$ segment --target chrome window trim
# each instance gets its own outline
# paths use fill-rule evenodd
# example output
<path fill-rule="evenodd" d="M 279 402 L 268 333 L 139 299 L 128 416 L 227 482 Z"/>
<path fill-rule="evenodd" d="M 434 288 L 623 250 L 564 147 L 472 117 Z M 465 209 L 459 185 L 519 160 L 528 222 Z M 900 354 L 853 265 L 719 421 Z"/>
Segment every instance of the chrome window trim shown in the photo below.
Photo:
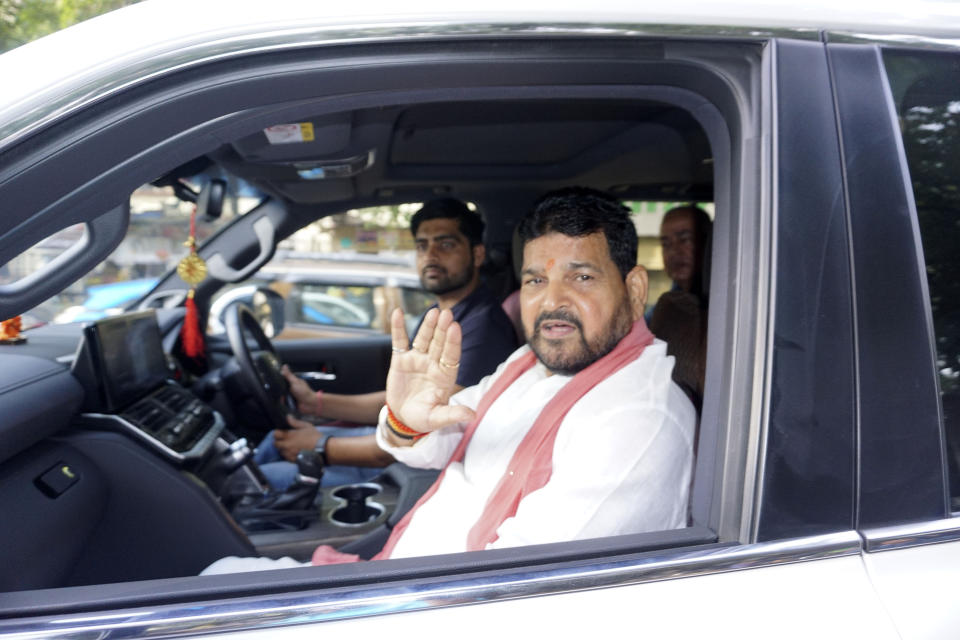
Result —
<path fill-rule="evenodd" d="M 270 596 L 253 596 L 240 599 L 146 607 L 102 614 L 94 612 L 16 621 L 0 621 L 0 638 L 58 637 L 62 639 L 101 638 L 176 638 L 204 634 L 254 630 L 480 603 L 636 584 L 857 555 L 862 551 L 861 537 L 854 530 L 823 535 L 750 545 L 726 546 L 655 552 L 633 559 L 547 569 L 525 568 L 471 576 L 456 576 L 419 585 L 368 585 L 329 592 L 301 592 Z"/>
<path fill-rule="evenodd" d="M 878 552 L 949 542 L 960 541 L 960 519 L 954 518 L 946 518 L 937 520 L 895 525 L 866 529 L 861 532 L 864 542 L 864 550 L 869 553 Z"/>
<path fill-rule="evenodd" d="M 886 34 L 864 33 L 849 31 L 828 31 L 825 35 L 828 42 L 834 43 L 857 44 L 874 44 L 892 47 L 905 47 L 913 49 L 938 50 L 955 50 L 960 49 L 960 38 L 939 38 L 926 36 L 899 34 Z"/>
<path fill-rule="evenodd" d="M 225 35 L 211 41 L 203 41 L 204 34 L 195 35 L 196 43 L 180 42 L 177 49 L 159 53 L 152 51 L 150 57 L 121 56 L 108 68 L 100 69 L 87 79 L 80 79 L 71 87 L 42 92 L 0 109 L 0 149 L 13 144 L 40 128 L 117 93 L 170 73 L 209 63 L 246 55 L 320 46 L 405 42 L 456 38 L 559 37 L 704 38 L 761 41 L 776 37 L 812 40 L 820 39 L 819 30 L 807 28 L 764 29 L 751 27 L 642 24 L 470 24 L 439 23 L 396 25 L 382 27 L 346 26 L 328 27 L 297 24 L 263 33 L 240 33 Z"/>
<path fill-rule="evenodd" d="M 756 291 L 758 314 L 755 339 L 756 348 L 762 356 L 755 359 L 752 415 L 757 417 L 750 422 L 750 432 L 746 450 L 749 459 L 743 489 L 743 508 L 741 512 L 740 540 L 757 540 L 763 497 L 763 478 L 766 470 L 772 386 L 773 349 L 767 347 L 774 344 L 776 303 L 777 297 L 775 270 L 778 254 L 777 240 L 778 226 L 778 121 L 776 116 L 778 99 L 777 87 L 778 71 L 777 44 L 773 40 L 765 49 L 763 59 L 763 78 L 761 82 L 761 166 L 760 219 L 758 227 L 759 246 L 762 256 Z"/>

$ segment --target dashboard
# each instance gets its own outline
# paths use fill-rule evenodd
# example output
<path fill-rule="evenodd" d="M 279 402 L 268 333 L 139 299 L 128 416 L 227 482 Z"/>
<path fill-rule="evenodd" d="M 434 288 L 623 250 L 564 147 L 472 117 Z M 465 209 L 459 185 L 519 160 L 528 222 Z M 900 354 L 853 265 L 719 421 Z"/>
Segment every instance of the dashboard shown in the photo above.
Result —
<path fill-rule="evenodd" d="M 179 463 L 204 457 L 224 428 L 225 422 L 217 413 L 174 380 L 178 370 L 166 356 L 155 311 L 144 311 L 109 317 L 80 326 L 46 327 L 29 332 L 26 344 L 2 348 L 29 358 L 34 366 L 53 372 L 67 372 L 83 391 L 78 424 L 92 429 L 122 431 L 132 436 L 169 461 Z"/>
<path fill-rule="evenodd" d="M 83 336 L 73 367 L 74 374 L 89 391 L 87 409 L 81 416 L 85 423 L 96 428 L 123 430 L 138 438 L 161 455 L 175 462 L 203 458 L 225 427 L 224 420 L 211 408 L 171 379 L 176 369 L 167 361 L 155 312 L 143 311 L 105 318 L 84 327 Z"/>
<path fill-rule="evenodd" d="M 323 488 L 308 516 L 298 517 L 299 526 L 289 527 L 287 513 L 270 512 L 272 494 L 257 483 L 247 441 L 234 434 L 230 403 L 241 399 L 229 393 L 231 385 L 209 382 L 231 366 L 218 344 L 210 344 L 212 368 L 207 379 L 192 377 L 173 356 L 181 317 L 152 310 L 105 318 L 89 324 L 51 325 L 30 330 L 24 343 L 0 346 L 7 366 L 0 374 L 0 502 L 22 527 L 0 528 L 0 546 L 25 565 L 0 576 L 0 592 L 194 575 L 218 558 L 231 555 L 308 558 L 318 543 L 364 545 L 355 551 L 376 550 L 388 530 L 432 482 L 436 473 L 393 466 L 375 483 L 360 487 Z M 224 397 L 211 398 L 197 388 L 219 386 Z"/>

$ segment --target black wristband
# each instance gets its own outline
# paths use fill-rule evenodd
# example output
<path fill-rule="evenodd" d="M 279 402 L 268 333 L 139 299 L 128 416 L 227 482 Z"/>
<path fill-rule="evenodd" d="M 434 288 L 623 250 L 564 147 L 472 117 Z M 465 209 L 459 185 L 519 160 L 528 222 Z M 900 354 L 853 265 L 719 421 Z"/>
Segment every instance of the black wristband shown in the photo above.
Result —
<path fill-rule="evenodd" d="M 326 450 L 327 441 L 331 438 L 331 434 L 320 433 L 320 437 L 315 446 L 314 449 L 319 455 L 324 466 L 324 467 L 329 466 L 328 458 Z"/>

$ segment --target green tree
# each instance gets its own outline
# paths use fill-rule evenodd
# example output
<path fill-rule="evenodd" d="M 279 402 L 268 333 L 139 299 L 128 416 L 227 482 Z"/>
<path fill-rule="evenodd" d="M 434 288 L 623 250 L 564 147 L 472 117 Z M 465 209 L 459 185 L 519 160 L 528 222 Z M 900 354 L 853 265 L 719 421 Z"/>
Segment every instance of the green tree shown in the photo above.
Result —
<path fill-rule="evenodd" d="M 140 1 L 138 0 L 0 0 L 0 51 L 8 50 L 76 23 L 124 6 Z"/>

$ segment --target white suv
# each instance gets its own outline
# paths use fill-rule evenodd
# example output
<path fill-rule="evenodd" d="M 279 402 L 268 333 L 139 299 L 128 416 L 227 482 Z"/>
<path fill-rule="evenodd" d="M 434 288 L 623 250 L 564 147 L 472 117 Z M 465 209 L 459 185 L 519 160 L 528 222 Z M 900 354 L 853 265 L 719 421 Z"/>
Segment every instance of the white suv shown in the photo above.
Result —
<path fill-rule="evenodd" d="M 158 311 L 161 343 L 180 378 L 170 391 L 204 418 L 189 443 L 163 444 L 111 400 L 110 383 L 77 346 L 97 329 L 46 327 L 27 332 L 25 343 L 0 345 L 0 523 L 0 637 L 189 637 L 236 632 L 280 638 L 322 634 L 587 635 L 625 630 L 650 636 L 952 638 L 960 627 L 959 439 L 960 293 L 960 7 L 952 3 L 769 6 L 679 2 L 660 9 L 615 1 L 526 10 L 506 3 L 364 3 L 335 8 L 312 2 L 146 1 L 0 55 L 0 256 L 7 263 L 53 232 L 81 222 L 85 240 L 18 282 L 0 285 L 0 316 L 21 314 L 79 279 L 112 251 L 126 231 L 129 194 L 143 184 L 200 170 L 253 184 L 268 197 L 199 248 L 212 270 L 193 296 L 202 316 L 217 290 L 252 274 L 273 255 L 279 241 L 319 218 L 353 208 L 452 196 L 475 204 L 486 220 L 489 280 L 510 290 L 512 227 L 538 195 L 559 187 L 585 184 L 633 201 L 693 201 L 713 204 L 706 375 L 689 528 L 629 536 L 412 559 L 196 578 L 202 567 L 224 554 L 302 555 L 320 542 L 369 546 L 422 487 L 419 480 L 394 472 L 387 512 L 369 528 L 270 533 L 241 529 L 226 510 L 210 458 L 240 451 L 221 412 L 208 411 L 219 390 L 211 363 L 187 366 L 177 337 L 184 307 Z M 382 385 L 389 340 L 277 346 L 303 369 L 328 356 L 342 390 Z M 186 286 L 170 274 L 154 290 L 182 302 Z"/>

